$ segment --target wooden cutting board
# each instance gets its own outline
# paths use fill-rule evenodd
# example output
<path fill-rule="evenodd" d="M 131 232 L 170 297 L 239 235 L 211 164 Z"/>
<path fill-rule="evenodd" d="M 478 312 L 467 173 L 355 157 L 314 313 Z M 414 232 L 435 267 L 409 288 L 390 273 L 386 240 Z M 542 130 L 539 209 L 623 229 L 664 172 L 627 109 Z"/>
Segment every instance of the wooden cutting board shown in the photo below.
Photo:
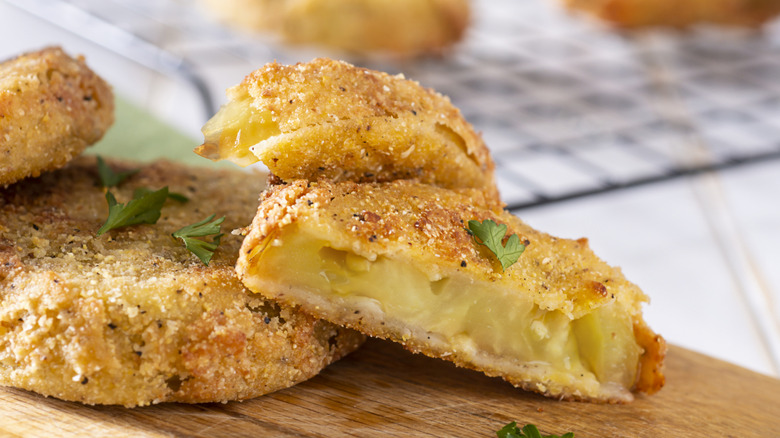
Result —
<path fill-rule="evenodd" d="M 398 346 L 385 341 L 369 340 L 365 346 L 312 379 L 292 388 L 249 401 L 199 405 L 167 404 L 131 409 L 118 407 L 88 406 L 58 400 L 15 389 L 0 389 L 0 436 L 113 437 L 340 437 L 495 437 L 495 431 L 510 421 L 536 424 L 543 433 L 575 432 L 575 438 L 598 437 L 780 437 L 780 381 L 679 347 L 670 347 L 667 364 L 667 386 L 658 394 L 648 397 L 639 396 L 635 402 L 625 405 L 599 405 L 551 400 L 516 389 L 499 379 L 490 378 L 476 372 L 457 368 L 446 362 L 408 353 Z"/>

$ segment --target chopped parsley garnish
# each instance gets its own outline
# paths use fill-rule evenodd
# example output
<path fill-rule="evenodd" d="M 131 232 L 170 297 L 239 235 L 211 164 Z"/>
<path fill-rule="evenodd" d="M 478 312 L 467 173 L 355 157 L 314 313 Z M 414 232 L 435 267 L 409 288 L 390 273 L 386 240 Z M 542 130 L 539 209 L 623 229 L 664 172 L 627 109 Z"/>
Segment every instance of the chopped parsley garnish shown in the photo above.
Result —
<path fill-rule="evenodd" d="M 199 222 L 184 227 L 173 233 L 172 236 L 182 240 L 186 248 L 194 254 L 207 266 L 220 242 L 220 240 L 223 235 L 220 231 L 221 225 L 225 218 L 224 216 L 218 219 L 214 219 L 215 215 L 213 213 L 211 216 Z M 208 236 L 216 234 L 211 242 L 194 238 Z"/>
<path fill-rule="evenodd" d="M 124 172 L 114 172 L 105 162 L 100 156 L 97 156 L 97 162 L 98 172 L 102 186 L 108 188 L 118 186 L 123 181 L 139 171 L 141 169 L 135 169 Z"/>
<path fill-rule="evenodd" d="M 482 222 L 471 220 L 468 223 L 469 230 L 473 233 L 476 242 L 485 246 L 495 254 L 502 267 L 502 270 L 506 270 L 510 266 L 516 262 L 525 249 L 525 245 L 521 244 L 518 234 L 513 234 L 507 239 L 506 246 L 502 243 L 507 231 L 507 225 L 503 224 L 497 224 L 492 220 L 488 219 Z"/>
<path fill-rule="evenodd" d="M 178 202 L 184 203 L 189 202 L 189 198 L 182 194 L 175 192 L 169 192 L 167 197 Z"/>
<path fill-rule="evenodd" d="M 116 199 L 111 192 L 107 192 L 105 196 L 109 207 L 109 214 L 107 220 L 98 231 L 97 235 L 99 236 L 110 230 L 127 226 L 141 224 L 155 224 L 161 215 L 161 209 L 168 195 L 168 188 L 165 187 L 160 190 L 141 195 L 130 200 L 126 205 L 117 203 Z"/>
<path fill-rule="evenodd" d="M 189 198 L 182 194 L 175 192 L 170 192 L 169 190 L 167 197 L 178 202 L 184 203 L 189 202 Z M 148 188 L 144 187 L 140 187 L 135 189 L 134 193 L 134 197 L 138 197 L 145 194 L 153 192 Z"/>
<path fill-rule="evenodd" d="M 548 435 L 542 435 L 534 424 L 526 424 L 522 429 L 518 428 L 516 422 L 511 422 L 496 432 L 498 438 L 574 438 L 574 433 L 570 432 L 560 436 L 552 434 Z"/>
<path fill-rule="evenodd" d="M 167 186 L 159 190 L 155 191 L 145 187 L 139 187 L 134 190 L 133 197 L 126 205 L 118 203 L 114 195 L 107 190 L 105 196 L 108 203 L 109 211 L 108 217 L 96 234 L 99 236 L 110 230 L 127 226 L 141 224 L 155 224 L 161 216 L 161 210 L 167 198 L 183 203 L 189 202 L 189 198 L 182 194 L 169 191 Z M 221 225 L 225 218 L 214 219 L 214 214 L 204 220 L 184 227 L 171 234 L 173 237 L 182 240 L 186 248 L 195 254 L 207 267 L 223 235 L 220 231 Z M 98 173 L 102 184 L 106 189 L 117 186 L 128 177 L 138 172 L 140 169 L 117 173 L 110 168 L 99 155 L 97 161 Z M 215 235 L 211 242 L 195 238 Z"/>

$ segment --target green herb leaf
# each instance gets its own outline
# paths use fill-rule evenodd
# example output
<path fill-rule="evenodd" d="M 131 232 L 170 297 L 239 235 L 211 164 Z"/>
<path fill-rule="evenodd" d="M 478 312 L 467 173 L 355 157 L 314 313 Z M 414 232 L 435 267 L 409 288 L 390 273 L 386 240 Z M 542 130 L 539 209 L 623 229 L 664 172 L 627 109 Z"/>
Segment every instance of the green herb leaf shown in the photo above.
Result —
<path fill-rule="evenodd" d="M 118 185 L 127 178 L 138 172 L 141 169 L 135 169 L 125 172 L 114 172 L 105 162 L 100 156 L 97 156 L 97 161 L 98 173 L 103 187 L 110 188 Z"/>
<path fill-rule="evenodd" d="M 175 192 L 169 192 L 168 197 L 169 198 L 178 202 L 185 203 L 189 202 L 190 199 L 186 196 L 182 194 Z"/>
<path fill-rule="evenodd" d="M 487 219 L 481 223 L 475 220 L 468 221 L 469 230 L 474 234 L 476 243 L 484 245 L 495 254 L 502 267 L 502 270 L 506 270 L 510 266 L 516 262 L 525 249 L 525 245 L 521 244 L 517 234 L 512 234 L 508 239 L 505 246 L 502 242 L 507 232 L 507 225 L 503 224 L 497 224 L 493 220 Z"/>
<path fill-rule="evenodd" d="M 105 196 L 109 207 L 109 214 L 107 220 L 98 231 L 97 235 L 99 236 L 108 231 L 114 229 L 127 226 L 141 224 L 155 224 L 161 215 L 161 209 L 168 195 L 168 188 L 165 187 L 157 191 L 135 196 L 126 205 L 117 203 L 116 199 L 111 192 L 107 192 Z"/>
<path fill-rule="evenodd" d="M 184 227 L 171 234 L 173 237 L 181 239 L 184 243 L 185 247 L 194 254 L 207 266 L 220 242 L 220 240 L 223 235 L 220 231 L 221 225 L 225 218 L 214 219 L 215 215 L 214 214 L 199 222 Z M 202 237 L 217 234 L 211 242 L 194 238 L 196 237 Z"/>
<path fill-rule="evenodd" d="M 574 438 L 574 432 L 569 432 L 561 436 L 552 434 L 548 435 L 542 435 L 534 424 L 528 424 L 523 427 L 522 430 L 518 428 L 516 422 L 511 422 L 496 432 L 498 438 Z"/>
<path fill-rule="evenodd" d="M 505 426 L 501 429 L 496 432 L 498 438 L 523 438 L 523 434 L 518 428 L 516 422 L 513 421 Z"/>
<path fill-rule="evenodd" d="M 189 202 L 189 198 L 182 194 L 174 192 L 168 192 L 167 198 L 183 203 Z M 145 194 L 153 192 L 151 189 L 144 187 L 140 187 L 135 189 L 134 193 L 134 197 L 139 197 Z"/>
<path fill-rule="evenodd" d="M 530 438 L 542 438 L 541 434 L 536 426 L 532 424 L 527 424 L 522 428 L 522 432 L 523 432 L 525 437 Z M 552 437 L 547 437 L 550 438 Z"/>

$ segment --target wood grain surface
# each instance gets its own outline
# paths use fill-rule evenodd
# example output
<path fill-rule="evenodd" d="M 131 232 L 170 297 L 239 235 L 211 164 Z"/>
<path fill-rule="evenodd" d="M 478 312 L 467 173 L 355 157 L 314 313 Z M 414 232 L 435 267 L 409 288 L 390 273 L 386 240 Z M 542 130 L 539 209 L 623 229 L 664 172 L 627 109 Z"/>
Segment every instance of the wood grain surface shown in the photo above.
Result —
<path fill-rule="evenodd" d="M 0 388 L 0 436 L 123 437 L 378 437 L 495 437 L 495 431 L 510 421 L 536 424 L 542 432 L 560 434 L 571 431 L 577 438 L 596 437 L 780 437 L 780 381 L 677 347 L 670 348 L 667 364 L 667 385 L 659 394 L 649 397 L 639 396 L 635 402 L 625 405 L 599 405 L 551 400 L 516 389 L 502 381 L 440 361 L 409 353 L 388 341 L 370 340 L 364 347 L 304 384 L 263 397 L 242 402 L 197 405 L 167 404 L 131 409 L 109 406 L 87 406 L 43 397 L 21 390 Z"/>

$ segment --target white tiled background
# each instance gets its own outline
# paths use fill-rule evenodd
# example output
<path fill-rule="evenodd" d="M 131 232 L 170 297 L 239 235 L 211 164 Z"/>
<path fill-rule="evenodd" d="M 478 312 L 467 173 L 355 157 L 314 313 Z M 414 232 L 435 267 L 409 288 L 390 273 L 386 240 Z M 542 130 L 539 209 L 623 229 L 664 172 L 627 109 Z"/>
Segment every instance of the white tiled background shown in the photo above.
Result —
<path fill-rule="evenodd" d="M 515 212 L 537 228 L 566 237 L 588 236 L 596 253 L 618 266 L 653 299 L 644 313 L 650 325 L 670 342 L 771 375 L 780 375 L 780 24 L 755 33 L 703 28 L 685 34 L 662 32 L 622 35 L 560 9 L 553 0 L 474 0 L 475 21 L 465 40 L 448 57 L 413 61 L 357 58 L 313 48 L 285 48 L 267 36 L 241 34 L 217 25 L 189 0 L 0 0 L 0 59 L 51 44 L 61 44 L 68 52 L 85 54 L 89 64 L 114 85 L 118 94 L 148 109 L 198 141 L 200 127 L 210 113 L 191 78 L 196 77 L 217 106 L 224 101 L 224 90 L 267 61 L 296 62 L 319 56 L 341 57 L 371 67 L 398 72 L 449 95 L 485 138 L 496 158 L 502 195 L 510 205 L 526 205 Z M 667 178 L 698 164 L 727 165 L 743 161 L 752 162 L 722 170 L 671 179 Z M 611 191 L 622 184 L 634 187 Z"/>

